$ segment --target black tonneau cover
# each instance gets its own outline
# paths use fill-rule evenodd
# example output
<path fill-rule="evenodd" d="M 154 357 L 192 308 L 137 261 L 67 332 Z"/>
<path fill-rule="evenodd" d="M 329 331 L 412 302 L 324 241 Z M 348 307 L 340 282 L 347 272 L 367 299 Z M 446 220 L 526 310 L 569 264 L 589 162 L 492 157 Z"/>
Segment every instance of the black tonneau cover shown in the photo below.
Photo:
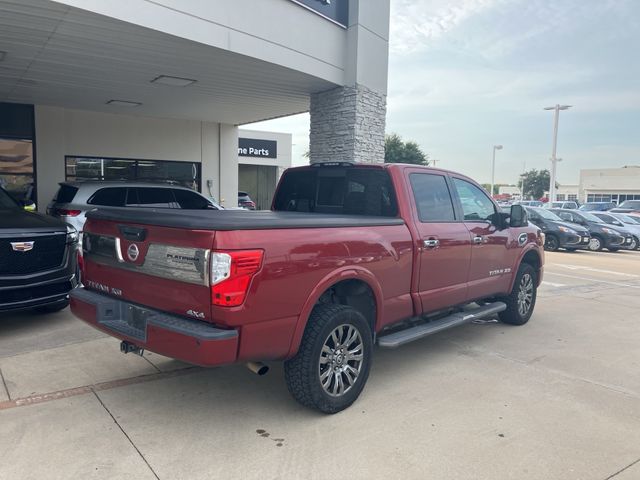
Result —
<path fill-rule="evenodd" d="M 182 210 L 143 208 L 101 208 L 89 211 L 85 216 L 91 219 L 188 229 L 224 231 L 229 230 L 286 229 L 299 228 L 363 227 L 375 226 L 404 225 L 404 220 L 400 218 L 337 214 L 325 214 L 279 211 L 212 210 Z"/>

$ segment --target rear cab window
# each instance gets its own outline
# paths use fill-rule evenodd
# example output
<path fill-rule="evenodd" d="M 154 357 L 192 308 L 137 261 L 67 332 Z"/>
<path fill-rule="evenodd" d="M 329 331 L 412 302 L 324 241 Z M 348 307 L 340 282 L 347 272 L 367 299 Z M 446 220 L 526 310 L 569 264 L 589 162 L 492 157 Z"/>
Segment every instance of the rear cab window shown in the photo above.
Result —
<path fill-rule="evenodd" d="M 274 211 L 291 211 L 315 213 L 329 213 L 353 215 L 394 217 L 398 215 L 396 196 L 388 172 L 381 168 L 363 168 L 348 166 L 322 166 L 290 171 L 284 175 L 274 200 Z"/>

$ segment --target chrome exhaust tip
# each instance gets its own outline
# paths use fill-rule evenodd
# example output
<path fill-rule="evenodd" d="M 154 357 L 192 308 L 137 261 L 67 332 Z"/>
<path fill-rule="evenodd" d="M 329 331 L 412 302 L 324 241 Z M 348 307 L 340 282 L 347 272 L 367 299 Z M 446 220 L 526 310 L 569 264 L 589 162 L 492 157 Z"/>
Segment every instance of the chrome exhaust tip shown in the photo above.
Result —
<path fill-rule="evenodd" d="M 258 375 L 261 376 L 265 375 L 269 370 L 269 366 L 261 362 L 255 362 L 251 361 L 246 363 L 246 366 L 249 370 Z"/>

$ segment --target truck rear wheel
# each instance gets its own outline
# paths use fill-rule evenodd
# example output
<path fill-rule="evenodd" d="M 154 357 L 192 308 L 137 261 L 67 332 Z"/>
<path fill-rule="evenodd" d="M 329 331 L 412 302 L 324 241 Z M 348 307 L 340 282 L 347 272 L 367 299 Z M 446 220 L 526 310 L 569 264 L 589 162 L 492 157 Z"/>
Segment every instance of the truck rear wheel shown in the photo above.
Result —
<path fill-rule="evenodd" d="M 528 322 L 534 310 L 537 294 L 537 275 L 535 270 L 529 263 L 523 263 L 519 267 L 512 290 L 510 295 L 501 299 L 507 306 L 506 310 L 499 313 L 499 318 L 501 322 L 514 325 L 523 325 Z"/>
<path fill-rule="evenodd" d="M 284 368 L 287 387 L 294 398 L 303 405 L 327 413 L 336 413 L 348 407 L 358 398 L 364 387 L 369 374 L 373 346 L 371 329 L 368 322 L 360 312 L 349 306 L 330 304 L 322 304 L 315 307 L 308 321 L 298 352 L 295 357 L 285 362 Z"/>

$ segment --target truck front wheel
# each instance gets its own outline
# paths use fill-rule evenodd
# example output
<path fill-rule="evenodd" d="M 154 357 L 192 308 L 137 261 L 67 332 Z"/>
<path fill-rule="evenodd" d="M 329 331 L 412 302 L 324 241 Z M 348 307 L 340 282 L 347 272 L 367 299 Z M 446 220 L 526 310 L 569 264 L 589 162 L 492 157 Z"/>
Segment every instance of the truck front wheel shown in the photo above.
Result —
<path fill-rule="evenodd" d="M 510 295 L 501 299 L 507 306 L 506 310 L 499 314 L 499 319 L 504 323 L 515 325 L 523 325 L 528 322 L 534 310 L 537 294 L 537 275 L 535 270 L 529 263 L 523 263 L 519 267 L 512 290 Z"/>
<path fill-rule="evenodd" d="M 285 362 L 285 377 L 288 389 L 294 398 L 303 405 L 327 413 L 336 413 L 348 407 L 358 398 L 364 387 L 369 374 L 373 346 L 371 329 L 368 322 L 360 312 L 349 306 L 330 304 L 320 304 L 315 307 L 308 321 L 298 352 L 295 357 Z"/>

